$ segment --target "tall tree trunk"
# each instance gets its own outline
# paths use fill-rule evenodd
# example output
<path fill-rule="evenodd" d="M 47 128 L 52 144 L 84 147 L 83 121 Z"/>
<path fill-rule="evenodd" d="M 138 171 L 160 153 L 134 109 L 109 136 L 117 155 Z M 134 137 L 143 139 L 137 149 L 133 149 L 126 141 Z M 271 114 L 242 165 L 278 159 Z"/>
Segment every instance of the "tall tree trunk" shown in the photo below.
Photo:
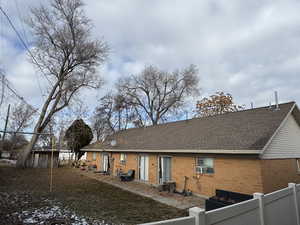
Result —
<path fill-rule="evenodd" d="M 19 154 L 17 162 L 16 167 L 21 168 L 26 168 L 26 161 L 31 152 L 31 151 L 34 147 L 34 146 L 36 143 L 38 139 L 38 136 L 40 135 L 34 134 L 33 135 L 29 143 L 24 150 L 25 151 L 23 151 Z"/>
<path fill-rule="evenodd" d="M 119 108 L 118 115 L 118 129 L 120 132 L 121 128 L 121 113 Z"/>
<path fill-rule="evenodd" d="M 60 99 L 61 95 L 58 95 L 55 100 L 54 104 L 52 106 L 47 116 L 46 114 L 49 106 L 52 100 L 52 98 L 59 84 L 59 80 L 56 83 L 49 94 L 47 99 L 43 106 L 42 111 L 36 124 L 34 129 L 34 133 L 29 143 L 24 150 L 18 156 L 18 158 L 16 166 L 19 168 L 25 168 L 26 166 L 26 161 L 38 139 L 39 135 L 47 125 L 49 122 L 53 114 L 54 114 L 55 108 L 58 103 Z"/>
<path fill-rule="evenodd" d="M 19 153 L 16 165 L 17 168 L 26 168 L 26 161 L 34 147 L 39 137 L 40 129 L 40 127 L 44 118 L 46 113 L 47 107 L 46 108 L 44 104 L 43 110 L 35 127 L 34 130 L 33 134 L 29 143 L 23 151 Z"/>

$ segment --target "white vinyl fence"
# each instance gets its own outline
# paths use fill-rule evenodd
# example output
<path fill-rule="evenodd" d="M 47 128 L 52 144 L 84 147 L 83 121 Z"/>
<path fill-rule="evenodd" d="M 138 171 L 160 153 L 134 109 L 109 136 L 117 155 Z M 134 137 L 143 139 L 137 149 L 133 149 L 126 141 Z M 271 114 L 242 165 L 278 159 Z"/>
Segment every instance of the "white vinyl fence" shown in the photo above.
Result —
<path fill-rule="evenodd" d="M 299 217 L 300 213 L 300 184 L 289 183 L 289 187 L 265 195 L 261 193 L 254 193 L 254 198 L 250 200 L 214 210 L 207 212 L 204 210 L 197 207 L 189 209 L 189 216 L 180 218 L 162 221 L 143 224 L 144 225 L 161 225 L 159 224 L 168 225 L 300 225 Z"/>

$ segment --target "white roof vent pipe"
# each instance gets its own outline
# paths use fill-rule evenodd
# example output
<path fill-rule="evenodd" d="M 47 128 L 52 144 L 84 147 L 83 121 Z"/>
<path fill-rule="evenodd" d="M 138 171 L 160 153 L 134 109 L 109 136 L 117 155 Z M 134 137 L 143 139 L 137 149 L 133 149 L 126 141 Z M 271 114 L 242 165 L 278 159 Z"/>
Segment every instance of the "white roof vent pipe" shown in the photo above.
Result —
<path fill-rule="evenodd" d="M 280 110 L 278 100 L 278 93 L 276 90 L 274 94 L 275 94 L 275 103 L 276 107 L 275 110 Z"/>
<path fill-rule="evenodd" d="M 112 146 L 116 146 L 117 145 L 117 141 L 115 140 L 111 140 L 110 146 L 111 145 Z"/>

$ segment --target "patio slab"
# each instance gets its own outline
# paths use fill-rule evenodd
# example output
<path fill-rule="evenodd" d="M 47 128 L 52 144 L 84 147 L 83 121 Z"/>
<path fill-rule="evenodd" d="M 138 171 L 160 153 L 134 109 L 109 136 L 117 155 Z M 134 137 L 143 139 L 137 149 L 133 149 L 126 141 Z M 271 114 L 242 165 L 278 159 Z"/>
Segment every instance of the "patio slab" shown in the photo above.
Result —
<path fill-rule="evenodd" d="M 179 209 L 186 209 L 197 206 L 201 208 L 205 208 L 205 199 L 194 195 L 190 196 L 185 196 L 175 193 L 161 192 L 155 187 L 148 184 L 143 183 L 136 181 L 125 182 L 121 182 L 118 177 L 104 175 L 90 171 L 75 169 L 78 172 L 83 175 L 111 185 L 119 188 L 142 196 L 147 197 L 162 203 L 175 207 Z"/>

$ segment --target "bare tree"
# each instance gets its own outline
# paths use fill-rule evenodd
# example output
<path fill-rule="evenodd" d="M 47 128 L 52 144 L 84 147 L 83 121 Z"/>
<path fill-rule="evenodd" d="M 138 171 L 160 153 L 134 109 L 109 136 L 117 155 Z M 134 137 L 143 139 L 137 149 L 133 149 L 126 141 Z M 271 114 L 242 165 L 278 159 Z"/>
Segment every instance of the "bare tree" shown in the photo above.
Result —
<path fill-rule="evenodd" d="M 83 4 L 81 0 L 52 0 L 50 8 L 41 7 L 32 9 L 32 15 L 29 24 L 32 29 L 35 39 L 34 43 L 33 54 L 35 57 L 32 61 L 35 65 L 42 69 L 50 84 L 48 91 L 48 95 L 42 107 L 40 115 L 34 128 L 34 133 L 41 133 L 45 128 L 54 114 L 68 106 L 75 95 L 79 94 L 79 91 L 85 88 L 97 88 L 101 85 L 101 80 L 96 71 L 97 66 L 105 61 L 108 51 L 108 47 L 104 42 L 91 39 L 91 25 L 90 21 L 84 14 L 82 10 Z M 31 137 L 30 143 L 23 153 L 18 157 L 17 167 L 25 167 L 25 162 L 40 135 L 36 134 Z"/>
<path fill-rule="evenodd" d="M 229 112 L 235 112 L 244 109 L 244 106 L 238 105 L 234 103 L 232 95 L 228 93 L 226 95 L 224 92 L 220 91 L 215 93 L 217 94 L 212 95 L 208 98 L 206 98 L 206 97 L 196 103 L 196 117 L 203 117 L 216 115 L 223 114 Z"/>
<path fill-rule="evenodd" d="M 89 117 L 89 111 L 90 111 L 88 103 L 84 102 L 84 100 L 76 96 L 76 98 L 71 103 L 68 107 L 67 110 L 64 110 L 65 115 L 68 116 L 69 120 L 67 123 L 68 125 L 75 119 L 85 118 Z"/>
<path fill-rule="evenodd" d="M 113 114 L 113 100 L 112 96 L 108 94 L 100 99 L 100 104 L 96 108 L 94 112 L 94 114 L 92 118 L 92 129 L 96 135 L 97 142 L 98 141 L 102 139 L 106 136 L 114 132 L 115 125 L 113 121 L 112 122 Z"/>
<path fill-rule="evenodd" d="M 14 131 L 16 132 L 11 134 L 10 135 L 11 149 L 13 149 L 17 147 L 22 146 L 27 142 L 23 140 L 26 140 L 24 136 L 20 134 L 17 133 L 20 132 L 32 125 L 33 119 L 33 117 L 36 112 L 36 110 L 32 107 L 22 102 L 12 108 L 12 112 L 10 116 L 9 125 L 9 130 Z"/>
<path fill-rule="evenodd" d="M 47 133 L 48 134 L 44 134 L 40 135 L 36 145 L 38 145 L 38 147 L 49 149 L 50 149 L 55 146 L 52 146 L 52 138 L 57 135 L 57 131 L 56 133 L 55 131 L 58 126 L 55 115 L 54 115 L 48 123 L 46 127 L 44 128 L 43 133 Z M 49 134 L 53 134 L 54 135 L 49 135 Z"/>
<path fill-rule="evenodd" d="M 125 97 L 125 101 L 130 105 L 134 107 L 138 120 L 139 125 L 144 125 L 149 123 L 154 125 L 167 120 L 171 116 L 182 110 L 185 104 L 185 100 L 190 96 L 196 95 L 199 93 L 198 84 L 199 80 L 197 66 L 191 65 L 181 70 L 177 70 L 173 72 L 169 72 L 161 70 L 153 66 L 148 66 L 139 74 L 130 76 L 130 77 L 120 79 L 118 85 L 119 92 Z"/>
<path fill-rule="evenodd" d="M 101 98 L 99 106 L 96 107 L 92 120 L 92 128 L 96 135 L 97 140 L 103 140 L 106 136 L 111 134 L 119 130 L 127 129 L 128 125 L 133 122 L 136 117 L 132 106 L 128 104 L 123 96 L 119 94 L 112 94 L 110 93 Z"/>
<path fill-rule="evenodd" d="M 17 135 L 12 136 L 8 139 L 4 140 L 3 145 L 3 150 L 8 151 L 19 150 L 21 149 L 28 144 L 28 142 L 24 135 L 19 134 Z"/>
<path fill-rule="evenodd" d="M 30 126 L 32 123 L 33 116 L 36 112 L 37 111 L 30 106 L 22 102 L 12 108 L 12 112 L 10 116 L 9 124 L 10 130 L 17 132 L 22 131 Z"/>

